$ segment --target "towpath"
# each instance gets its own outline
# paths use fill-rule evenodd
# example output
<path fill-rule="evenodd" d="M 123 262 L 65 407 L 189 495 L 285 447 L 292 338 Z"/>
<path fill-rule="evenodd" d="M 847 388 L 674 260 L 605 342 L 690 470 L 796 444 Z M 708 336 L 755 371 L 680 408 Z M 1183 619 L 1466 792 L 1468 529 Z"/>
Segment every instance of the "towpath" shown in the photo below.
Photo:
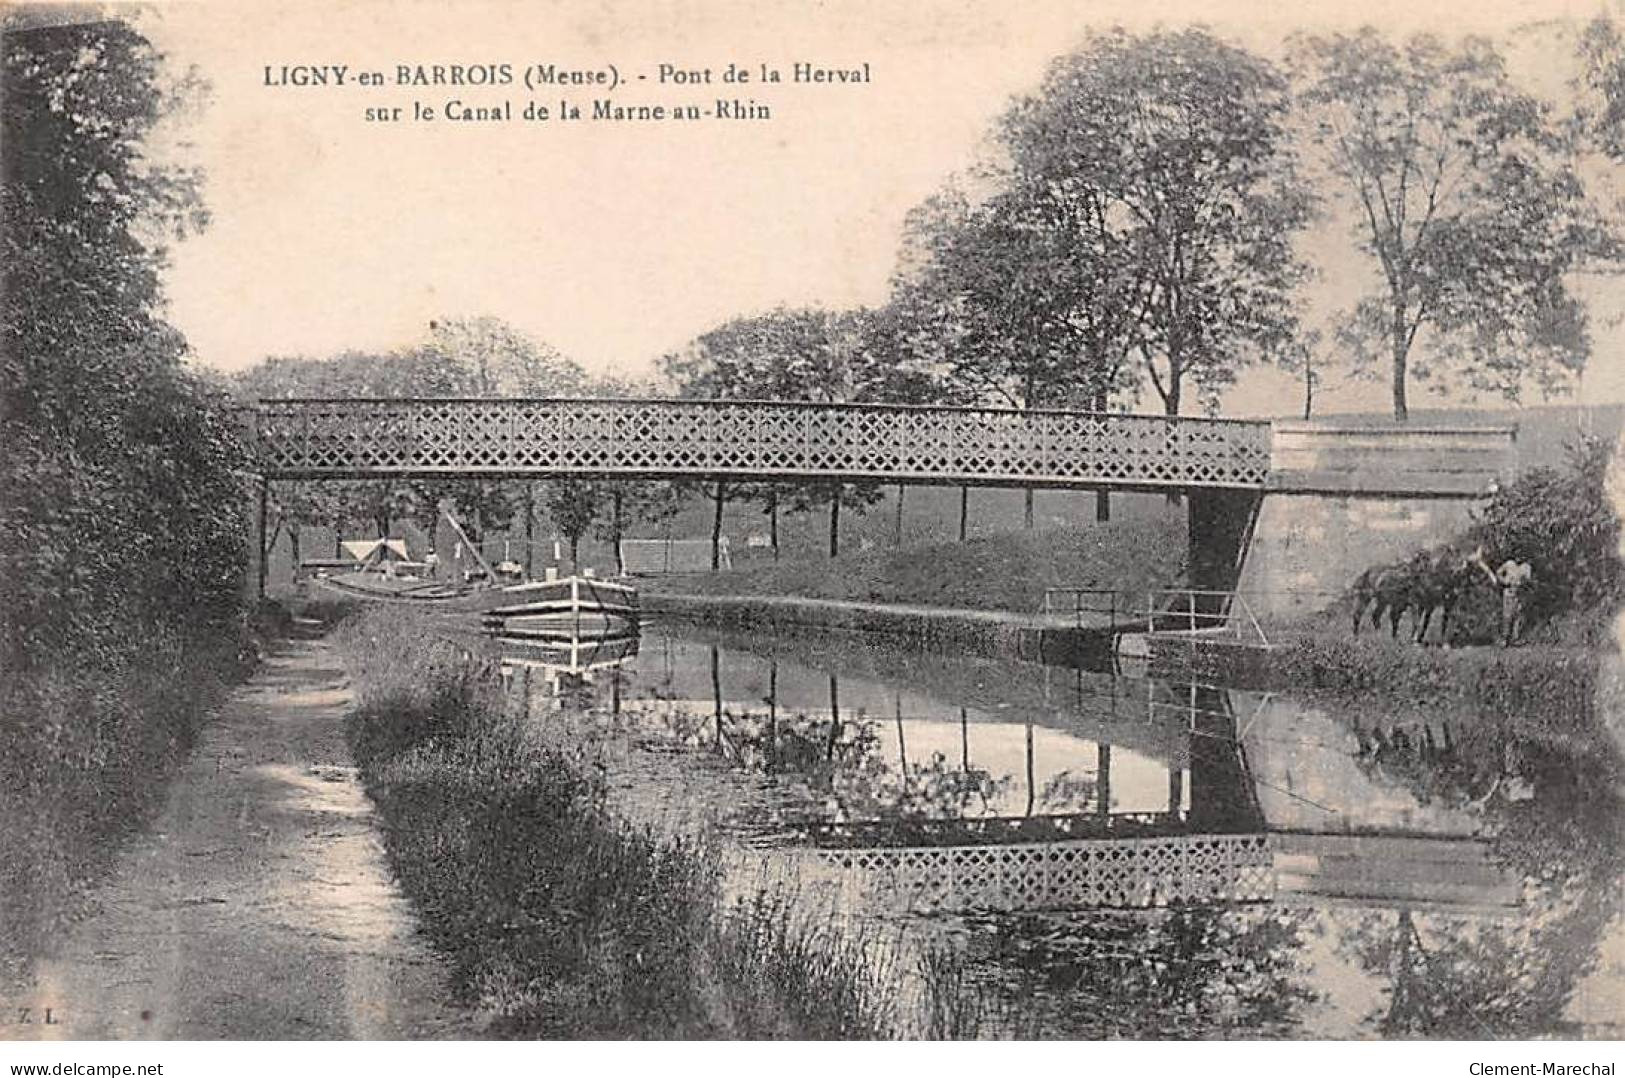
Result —
<path fill-rule="evenodd" d="M 32 997 L 16 1004 L 29 1009 L 32 1023 L 0 1025 L 0 1039 L 401 1039 L 479 1037 L 476 1020 L 448 1004 L 447 972 L 415 934 L 412 914 L 389 875 L 370 803 L 361 788 L 342 733 L 351 694 L 338 656 L 319 639 L 284 642 L 206 730 L 154 827 L 125 850 L 112 877 L 96 892 L 94 912 L 40 969 Z"/>

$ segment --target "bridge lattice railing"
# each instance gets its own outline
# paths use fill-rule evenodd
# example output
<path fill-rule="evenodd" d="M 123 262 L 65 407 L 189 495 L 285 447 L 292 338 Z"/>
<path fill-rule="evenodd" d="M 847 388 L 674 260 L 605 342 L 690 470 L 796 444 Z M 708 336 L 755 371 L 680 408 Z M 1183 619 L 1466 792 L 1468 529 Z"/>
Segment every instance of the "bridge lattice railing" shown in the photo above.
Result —
<path fill-rule="evenodd" d="M 441 474 L 822 479 L 1059 486 L 1262 488 L 1271 465 L 1268 423 L 1078 412 L 874 405 L 712 401 L 471 399 L 263 400 L 252 415 L 256 455 L 263 475 L 281 478 L 421 476 Z"/>

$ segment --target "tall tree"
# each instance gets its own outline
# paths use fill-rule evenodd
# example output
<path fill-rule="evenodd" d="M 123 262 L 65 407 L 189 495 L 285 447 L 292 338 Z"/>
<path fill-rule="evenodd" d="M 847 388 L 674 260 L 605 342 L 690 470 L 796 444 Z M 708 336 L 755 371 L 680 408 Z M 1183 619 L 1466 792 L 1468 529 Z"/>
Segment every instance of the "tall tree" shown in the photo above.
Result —
<path fill-rule="evenodd" d="M 549 345 L 537 341 L 500 319 L 490 316 L 438 319 L 430 323 L 430 339 L 421 351 L 424 356 L 445 362 L 462 371 L 471 392 L 483 396 L 525 397 L 546 396 L 580 396 L 594 387 L 580 366 Z"/>
<path fill-rule="evenodd" d="M 245 460 L 224 401 L 184 369 L 185 341 L 163 319 L 160 273 L 167 262 L 166 244 L 206 225 L 196 171 L 147 157 L 147 142 L 164 118 L 196 101 L 202 90 L 193 77 L 171 78 L 150 43 L 122 21 L 61 23 L 63 12 L 21 9 L 4 15 L 0 96 L 0 220 L 0 358 L 0 523 L 0 612 L 8 686 L 20 686 L 36 665 L 71 664 L 82 654 L 92 666 L 132 664 L 131 655 L 175 641 L 211 643 L 229 638 L 246 558 L 239 472 Z M 99 703 L 85 710 L 88 723 L 103 711 Z"/>
<path fill-rule="evenodd" d="M 1210 409 L 1242 365 L 1278 352 L 1295 326 L 1289 297 L 1303 270 L 1290 245 L 1312 206 L 1297 175 L 1285 124 L 1288 105 L 1285 82 L 1268 63 L 1201 30 L 1135 35 L 1119 31 L 1090 37 L 1078 51 L 1054 61 L 1039 92 L 1019 99 L 995 127 L 1002 158 L 985 166 L 977 180 L 990 193 L 973 200 L 950 187 L 912 215 L 897 297 L 936 321 L 953 378 L 1018 408 L 1069 406 L 1107 410 L 1115 400 L 1133 400 L 1148 380 L 1168 415 L 1182 412 L 1192 382 Z M 1109 516 L 1101 498 L 1096 515 Z"/>
<path fill-rule="evenodd" d="M 881 321 L 890 348 L 932 364 L 945 382 L 962 388 L 963 398 L 1027 409 L 1103 398 L 1111 391 L 1111 372 L 1085 367 L 1081 360 L 1082 340 L 1072 316 L 1080 301 L 1073 263 L 1099 264 L 1088 254 L 1066 249 L 1056 232 L 1045 229 L 1041 210 L 1021 192 L 1007 191 L 982 202 L 973 202 L 952 185 L 911 212 L 906 224 L 904 268 L 899 273 L 892 302 Z"/>
<path fill-rule="evenodd" d="M 1578 48 L 1581 70 L 1573 88 L 1577 90 L 1576 126 L 1592 146 L 1616 162 L 1625 160 L 1625 34 L 1611 16 L 1604 13 L 1587 24 L 1581 33 Z"/>
<path fill-rule="evenodd" d="M 1019 102 L 1003 119 L 999 134 L 1010 155 L 1012 184 L 1045 227 L 1066 237 L 1075 259 L 1074 319 L 1096 387 L 1114 389 L 1121 353 L 1130 345 L 1140 354 L 1147 377 L 1169 415 L 1182 412 L 1187 378 L 1211 405 L 1243 364 L 1278 352 L 1295 326 L 1289 297 L 1303 270 L 1290 245 L 1311 211 L 1311 199 L 1300 182 L 1286 125 L 1289 103 L 1285 79 L 1267 62 L 1198 28 L 1136 36 L 1119 31 L 1098 35 L 1053 64 L 1038 95 Z"/>
<path fill-rule="evenodd" d="M 934 361 L 943 381 L 962 387 L 962 396 L 1023 409 L 1081 403 L 1104 407 L 1115 371 L 1082 363 L 1083 339 L 1073 313 L 1078 307 L 1074 260 L 1056 231 L 1045 227 L 1044 212 L 1020 191 L 1008 191 L 981 203 L 971 203 L 952 185 L 911 213 L 906 228 L 904 265 L 892 301 L 877 321 L 895 353 L 904 356 L 917 349 Z M 1033 493 L 1026 494 L 1025 526 L 1034 526 Z"/>
<path fill-rule="evenodd" d="M 825 402 L 870 401 L 882 398 L 899 377 L 865 347 L 869 313 L 780 308 L 763 314 L 734 319 L 700 336 L 685 350 L 662 359 L 662 374 L 686 398 Z M 723 499 L 749 498 L 763 504 L 777 533 L 777 512 L 785 503 L 799 511 L 828 504 L 832 518 L 831 549 L 837 552 L 840 506 L 866 507 L 882 496 L 878 484 L 825 482 L 801 483 L 772 482 L 726 484 Z"/>
<path fill-rule="evenodd" d="M 548 516 L 568 545 L 570 569 L 572 573 L 579 572 L 579 544 L 604 509 L 604 484 L 573 477 L 561 477 L 544 483 L 542 503 Z"/>
<path fill-rule="evenodd" d="M 923 305 L 946 323 L 957 376 L 1018 407 L 1067 405 L 1106 408 L 1115 395 L 1130 396 L 1148 379 L 1169 415 L 1182 412 L 1189 381 L 1211 402 L 1242 364 L 1277 351 L 1294 327 L 1289 294 L 1302 273 L 1290 241 L 1309 216 L 1311 201 L 1299 180 L 1285 124 L 1288 106 L 1285 81 L 1268 62 L 1197 29 L 1136 36 L 1119 31 L 1093 36 L 1078 50 L 1054 61 L 1039 92 L 1016 101 L 994 132 L 1005 155 L 979 177 L 992 193 L 975 201 L 950 189 L 915 212 L 901 285 L 933 297 Z"/>
<path fill-rule="evenodd" d="M 1292 64 L 1323 168 L 1334 178 L 1354 213 L 1359 249 L 1374 260 L 1381 284 L 1348 313 L 1339 335 L 1356 359 L 1369 364 L 1383 359 L 1390 368 L 1394 417 L 1406 419 L 1410 381 L 1459 375 L 1471 387 L 1516 399 L 1528 380 L 1550 390 L 1583 367 L 1589 348 L 1586 315 L 1567 278 L 1590 257 L 1608 255 L 1613 243 L 1589 203 L 1565 133 L 1542 102 L 1515 87 L 1496 48 L 1487 40 L 1468 37 L 1452 47 L 1428 34 L 1395 43 L 1373 29 L 1356 33 L 1301 37 L 1294 42 Z"/>
<path fill-rule="evenodd" d="M 582 368 L 547 345 L 535 341 L 501 320 L 490 317 L 436 319 L 424 344 L 383 353 L 347 352 L 325 359 L 273 357 L 234 377 L 237 393 L 248 398 L 332 397 L 573 396 L 594 389 Z M 524 490 L 510 481 L 460 478 L 377 481 L 338 485 L 300 484 L 300 497 L 337 504 L 334 516 L 373 522 L 380 535 L 385 535 L 394 520 L 409 516 L 431 531 L 444 503 L 462 518 L 476 542 L 486 529 L 506 527 L 518 513 Z"/>

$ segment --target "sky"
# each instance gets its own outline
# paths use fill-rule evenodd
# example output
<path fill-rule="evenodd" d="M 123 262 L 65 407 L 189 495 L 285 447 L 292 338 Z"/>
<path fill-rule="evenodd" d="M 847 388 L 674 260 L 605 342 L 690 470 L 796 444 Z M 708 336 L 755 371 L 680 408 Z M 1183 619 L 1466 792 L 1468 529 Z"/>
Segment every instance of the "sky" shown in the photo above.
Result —
<path fill-rule="evenodd" d="M 724 0 L 676 2 L 436 3 L 431 2 L 161 4 L 140 23 L 175 65 L 194 65 L 213 86 L 208 104 L 176 124 L 160 151 L 203 166 L 211 227 L 175 247 L 168 283 L 172 317 L 205 365 L 235 371 L 271 355 L 323 356 L 347 349 L 384 350 L 424 340 L 430 319 L 494 314 L 597 372 L 646 378 L 656 358 L 728 318 L 781 305 L 850 306 L 885 302 L 906 213 L 984 152 L 989 128 L 1013 95 L 1035 89 L 1047 64 L 1092 28 L 1206 23 L 1228 38 L 1272 56 L 1292 29 L 1351 28 L 1364 21 L 1403 31 L 1506 33 L 1533 21 L 1589 18 L 1608 1 L 1498 0 L 1472 5 L 1384 0 L 1356 5 L 1142 2 L 740 3 Z M 617 72 L 627 83 L 606 94 L 594 88 L 356 86 L 358 72 L 376 69 L 393 79 L 399 65 L 504 64 L 520 79 L 533 64 Z M 640 123 L 523 120 L 524 104 L 607 97 L 621 104 L 767 103 L 773 119 Z M 1364 272 L 1341 225 L 1306 240 L 1322 272 L 1320 309 L 1357 292 Z M 1598 326 L 1596 354 L 1581 389 L 1585 401 L 1625 400 L 1625 335 L 1615 326 Z M 721 84 L 730 61 L 756 73 L 765 62 L 791 77 L 795 61 L 836 69 L 870 67 L 868 84 Z M 1236 415 L 1290 411 L 1300 392 L 1285 375 L 1248 375 L 1225 402 Z M 450 101 L 514 109 L 511 122 L 367 121 L 367 107 L 442 108 Z M 1387 389 L 1333 375 L 1321 395 L 1327 408 L 1383 410 Z M 347 64 L 346 86 L 289 86 L 283 66 Z M 1522 29 L 1509 38 L 1529 71 L 1550 76 L 1541 33 Z M 712 72 L 711 84 L 660 85 L 660 65 Z M 1586 285 L 1604 319 L 1621 312 L 1615 281 Z"/>

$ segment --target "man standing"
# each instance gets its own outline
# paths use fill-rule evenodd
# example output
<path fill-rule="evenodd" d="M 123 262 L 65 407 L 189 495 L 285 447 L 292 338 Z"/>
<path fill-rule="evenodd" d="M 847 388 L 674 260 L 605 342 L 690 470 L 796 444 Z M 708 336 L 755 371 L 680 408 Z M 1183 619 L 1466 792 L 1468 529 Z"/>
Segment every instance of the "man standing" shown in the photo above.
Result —
<path fill-rule="evenodd" d="M 1531 581 L 1533 568 L 1527 563 L 1509 559 L 1500 566 L 1495 575 L 1501 590 L 1501 629 L 1503 646 L 1511 647 L 1522 632 L 1523 610 L 1523 598 L 1522 591 Z"/>

